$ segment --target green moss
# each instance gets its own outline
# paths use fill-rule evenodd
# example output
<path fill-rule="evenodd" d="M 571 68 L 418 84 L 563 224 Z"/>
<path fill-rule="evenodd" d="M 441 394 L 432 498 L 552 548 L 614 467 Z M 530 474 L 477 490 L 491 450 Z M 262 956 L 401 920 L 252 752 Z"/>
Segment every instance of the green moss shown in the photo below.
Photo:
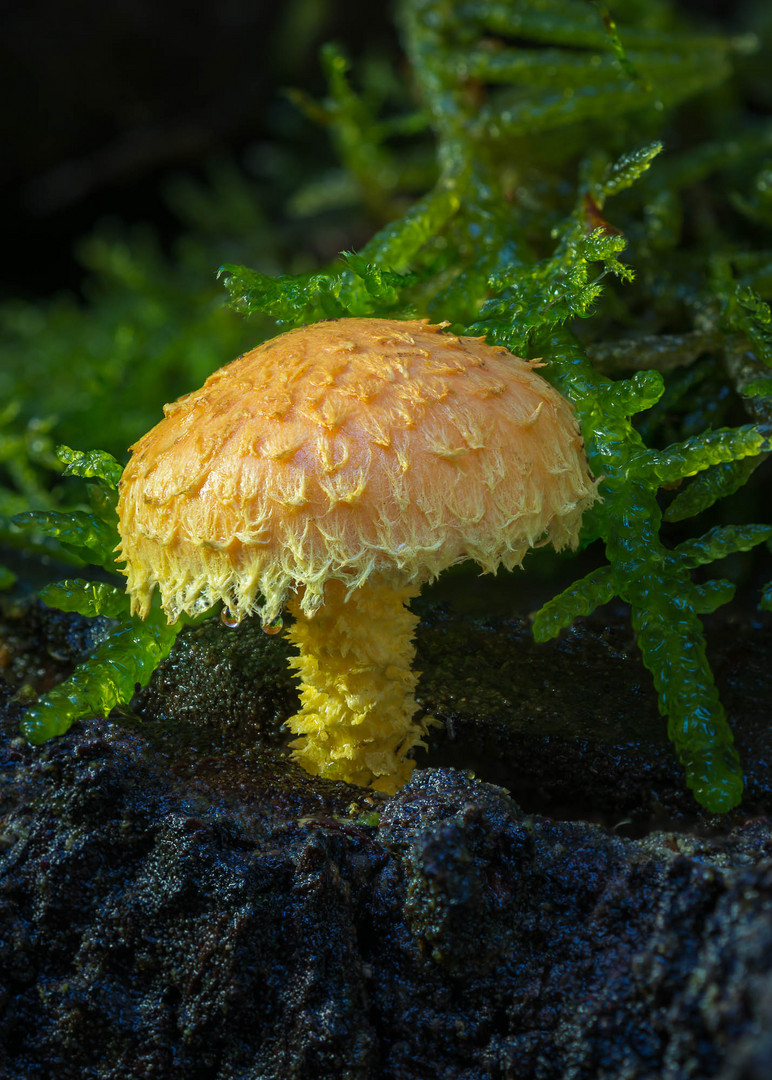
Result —
<path fill-rule="evenodd" d="M 758 237 L 771 222 L 767 180 L 772 128 L 744 115 L 733 65 L 754 43 L 695 30 L 661 0 L 636 0 L 612 12 L 602 3 L 403 0 L 399 18 L 417 95 L 375 99 L 356 90 L 357 71 L 336 48 L 323 54 L 330 92 L 322 103 L 295 96 L 307 115 L 329 127 L 349 182 L 346 196 L 387 221 L 356 255 L 345 254 L 329 266 L 282 274 L 225 263 L 226 282 L 234 308 L 284 327 L 342 315 L 425 315 L 547 363 L 543 372 L 574 404 L 603 500 L 586 518 L 584 541 L 602 546 L 607 562 L 545 605 L 533 625 L 542 641 L 616 595 L 629 604 L 633 627 L 687 782 L 699 802 L 713 811 L 728 810 L 742 797 L 742 772 L 705 653 L 701 616 L 731 599 L 735 584 L 723 579 L 694 579 L 694 569 L 770 540 L 770 526 L 708 519 L 687 541 L 670 524 L 708 513 L 746 485 L 769 452 L 772 435 L 770 317 L 772 259 Z M 105 567 L 113 533 L 107 503 L 61 516 L 49 508 L 22 521 Z M 151 619 L 146 639 L 120 615 L 121 642 L 88 677 L 108 680 L 114 663 L 145 674 L 170 642 Z M 117 610 L 116 596 L 73 584 L 48 595 L 53 602 Z M 51 733 L 73 714 L 61 699 L 39 731 Z M 196 326 L 197 339 L 221 345 L 231 338 L 212 323 Z M 436 142 L 434 171 L 410 168 L 428 148 L 427 124 Z M 158 277 L 145 291 L 147 304 L 161 303 L 165 281 Z M 80 704 L 105 708 L 111 698 L 88 691 Z M 232 354 L 205 352 L 205 364 L 215 368 Z M 770 606 L 768 585 L 760 603 Z M 126 695 L 130 677 L 115 694 Z"/>

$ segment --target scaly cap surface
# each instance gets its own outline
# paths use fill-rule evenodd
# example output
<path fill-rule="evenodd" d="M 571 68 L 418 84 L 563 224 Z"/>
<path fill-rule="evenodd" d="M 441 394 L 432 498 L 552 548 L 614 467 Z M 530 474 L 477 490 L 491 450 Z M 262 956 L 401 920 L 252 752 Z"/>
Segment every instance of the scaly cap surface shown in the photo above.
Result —
<path fill-rule="evenodd" d="M 349 318 L 314 324 L 279 335 L 214 373 L 201 389 L 165 407 L 165 418 L 136 444 L 122 479 L 119 506 L 121 553 L 134 609 L 146 615 L 156 585 L 170 622 L 183 611 L 194 615 L 221 600 L 236 618 L 257 610 L 266 622 L 280 614 L 289 591 L 302 586 L 302 610 L 311 615 L 322 601 L 325 581 L 335 578 L 354 590 L 374 573 L 401 586 L 422 584 L 456 562 L 472 558 L 486 571 L 518 565 L 528 549 L 550 541 L 556 548 L 575 546 L 582 512 L 597 497 L 570 405 L 526 362 L 477 338 L 451 336 L 429 322 Z"/>

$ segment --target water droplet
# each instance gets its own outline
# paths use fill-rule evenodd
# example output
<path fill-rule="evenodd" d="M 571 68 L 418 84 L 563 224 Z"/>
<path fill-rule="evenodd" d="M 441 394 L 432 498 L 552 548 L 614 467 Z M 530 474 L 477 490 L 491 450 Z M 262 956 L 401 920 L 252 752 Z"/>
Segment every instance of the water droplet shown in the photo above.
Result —
<path fill-rule="evenodd" d="M 262 624 L 262 628 L 265 633 L 270 635 L 274 635 L 280 632 L 283 627 L 283 620 L 281 614 L 270 622 Z"/>
<path fill-rule="evenodd" d="M 231 628 L 238 626 L 240 622 L 240 618 L 232 614 L 228 608 L 223 608 L 220 617 L 221 623 L 225 626 Z"/>

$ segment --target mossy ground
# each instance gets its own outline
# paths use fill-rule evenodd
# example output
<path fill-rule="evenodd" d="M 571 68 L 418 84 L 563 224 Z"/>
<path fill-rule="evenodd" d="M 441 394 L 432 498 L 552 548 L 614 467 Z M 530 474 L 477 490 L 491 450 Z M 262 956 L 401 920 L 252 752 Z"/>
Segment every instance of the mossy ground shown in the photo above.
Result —
<path fill-rule="evenodd" d="M 536 645 L 527 616 L 511 613 L 529 604 L 522 573 L 487 580 L 463 575 L 432 588 L 412 605 L 421 618 L 417 635 L 418 700 L 423 711 L 440 721 L 430 732 L 427 749 L 416 752 L 418 766 L 452 766 L 509 789 L 518 803 L 531 812 L 597 821 L 633 836 L 671 825 L 725 829 L 753 815 L 772 811 L 772 783 L 766 763 L 772 752 L 767 706 L 772 697 L 772 615 L 736 609 L 708 619 L 709 652 L 746 767 L 747 789 L 744 803 L 726 822 L 698 808 L 684 788 L 681 769 L 673 759 L 651 679 L 641 663 L 624 608 L 612 606 L 581 621 L 554 641 Z M 247 782 L 251 769 L 284 784 L 306 786 L 309 778 L 289 762 L 284 721 L 297 709 L 297 691 L 288 662 L 292 650 L 281 635 L 266 635 L 256 617 L 231 628 L 214 619 L 182 632 L 169 658 L 158 667 L 149 685 L 115 721 L 142 734 L 168 759 L 218 771 L 238 786 Z M 105 630 L 101 623 L 54 611 L 35 602 L 6 601 L 0 652 L 9 736 L 33 696 L 65 677 Z"/>

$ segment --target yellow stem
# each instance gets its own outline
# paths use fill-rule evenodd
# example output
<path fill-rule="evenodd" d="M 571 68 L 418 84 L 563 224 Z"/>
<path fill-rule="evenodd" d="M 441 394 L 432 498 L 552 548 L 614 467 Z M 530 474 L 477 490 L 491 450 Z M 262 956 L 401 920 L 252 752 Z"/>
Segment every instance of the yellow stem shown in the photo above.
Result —
<path fill-rule="evenodd" d="M 310 618 L 303 614 L 297 597 L 289 605 L 296 622 L 287 631 L 287 637 L 300 651 L 290 662 L 300 678 L 301 709 L 286 724 L 299 738 L 292 743 L 294 757 L 309 773 L 393 793 L 407 782 L 415 763 L 405 756 L 411 748 L 421 743 L 427 724 L 413 719 L 418 707 L 413 696 L 418 675 L 411 667 L 415 652 L 413 634 L 419 619 L 404 606 L 419 590 L 408 588 L 395 588 L 380 581 L 363 585 L 347 598 L 344 584 L 333 580 L 326 585 L 324 605 Z"/>

